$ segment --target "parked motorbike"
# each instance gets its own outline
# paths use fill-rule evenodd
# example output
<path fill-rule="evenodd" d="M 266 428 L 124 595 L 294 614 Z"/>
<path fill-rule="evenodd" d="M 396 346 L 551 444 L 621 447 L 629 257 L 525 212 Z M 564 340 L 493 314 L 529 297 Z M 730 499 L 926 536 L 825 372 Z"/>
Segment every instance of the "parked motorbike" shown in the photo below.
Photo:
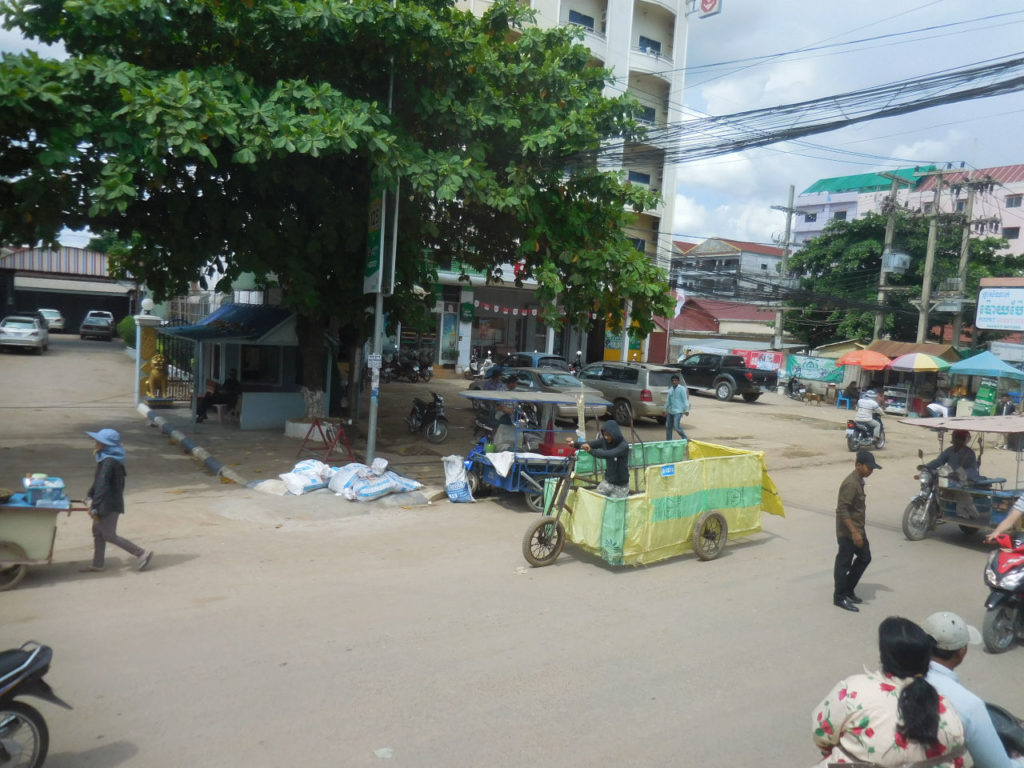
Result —
<path fill-rule="evenodd" d="M 410 432 L 414 433 L 422 429 L 427 440 L 431 443 L 442 443 L 448 435 L 448 425 L 443 396 L 432 392 L 433 401 L 429 402 L 417 398 L 413 399 L 412 407 L 406 422 Z"/>
<path fill-rule="evenodd" d="M 420 377 L 420 367 L 418 358 L 409 353 L 404 352 L 399 354 L 396 365 L 395 374 L 395 378 L 403 378 L 412 383 L 419 381 Z"/>
<path fill-rule="evenodd" d="M 33 707 L 19 700 L 22 696 L 33 696 L 68 709 L 72 707 L 56 696 L 44 679 L 52 658 L 52 648 L 33 642 L 27 642 L 19 648 L 0 652 L 0 768 L 16 767 L 35 768 L 44 764 L 49 744 L 49 735 L 47 725 L 41 714 Z"/>
<path fill-rule="evenodd" d="M 871 431 L 866 425 L 851 419 L 847 421 L 846 436 L 849 451 L 854 452 L 859 450 L 872 448 L 879 449 L 884 448 L 886 440 L 884 426 L 880 415 L 876 413 L 872 417 L 879 422 L 877 438 L 873 438 Z"/>
<path fill-rule="evenodd" d="M 479 355 L 479 349 L 475 348 L 472 350 L 470 362 L 464 372 L 464 377 L 468 379 L 479 379 L 486 378 L 490 369 L 495 365 L 491 355 L 491 350 L 487 350 L 485 358 L 481 359 Z"/>
<path fill-rule="evenodd" d="M 578 377 L 584 365 L 582 358 L 581 351 L 577 350 L 575 359 L 569 363 L 569 369 L 571 374 Z"/>
<path fill-rule="evenodd" d="M 982 629 L 984 645 L 989 652 L 998 653 L 1007 651 L 1018 638 L 1024 639 L 1024 536 L 1017 534 L 1012 537 L 1007 534 L 1001 534 L 995 538 L 1000 548 L 989 555 L 985 569 L 984 578 L 991 591 L 985 603 L 986 611 Z"/>
<path fill-rule="evenodd" d="M 432 359 L 429 352 L 421 351 L 418 356 L 419 364 L 419 379 L 425 382 L 429 382 L 433 376 L 434 370 Z"/>

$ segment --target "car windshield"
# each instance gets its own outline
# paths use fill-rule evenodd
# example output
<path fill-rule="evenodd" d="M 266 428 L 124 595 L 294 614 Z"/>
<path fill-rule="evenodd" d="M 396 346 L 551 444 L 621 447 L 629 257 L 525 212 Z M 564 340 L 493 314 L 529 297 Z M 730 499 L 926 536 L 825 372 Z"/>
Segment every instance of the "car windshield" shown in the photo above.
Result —
<path fill-rule="evenodd" d="M 549 386 L 578 387 L 582 386 L 579 380 L 569 374 L 556 372 L 548 373 L 547 372 L 538 374 L 540 380 L 544 385 Z"/>
<path fill-rule="evenodd" d="M 35 322 L 29 319 L 21 318 L 5 319 L 0 326 L 7 329 L 35 329 Z"/>
<path fill-rule="evenodd" d="M 86 318 L 85 322 L 90 324 L 103 325 L 108 325 L 112 322 L 109 318 L 101 317 L 94 317 L 96 316 Z"/>
<path fill-rule="evenodd" d="M 648 386 L 653 387 L 667 387 L 671 385 L 671 379 L 672 375 L 678 375 L 678 373 L 670 371 L 653 370 L 649 372 L 649 381 Z"/>
<path fill-rule="evenodd" d="M 38 311 L 47 318 L 59 318 L 60 314 L 57 310 L 42 309 Z"/>

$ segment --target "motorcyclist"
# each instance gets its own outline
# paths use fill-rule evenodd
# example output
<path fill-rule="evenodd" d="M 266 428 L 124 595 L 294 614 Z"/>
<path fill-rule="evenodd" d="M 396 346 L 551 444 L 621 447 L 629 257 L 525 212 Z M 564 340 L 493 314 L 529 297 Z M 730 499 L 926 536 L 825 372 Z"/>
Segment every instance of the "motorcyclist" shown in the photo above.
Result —
<path fill-rule="evenodd" d="M 934 471 L 943 465 L 948 464 L 955 474 L 960 484 L 973 484 L 978 482 L 981 477 L 975 452 L 968 445 L 970 434 L 967 430 L 954 430 L 952 434 L 952 445 L 940 453 L 938 457 L 924 465 L 927 469 Z"/>
<path fill-rule="evenodd" d="M 871 433 L 872 441 L 877 440 L 881 424 L 880 420 L 875 418 L 875 414 L 882 414 L 881 395 L 871 388 L 863 392 L 857 402 L 857 409 L 854 421 L 869 429 Z"/>

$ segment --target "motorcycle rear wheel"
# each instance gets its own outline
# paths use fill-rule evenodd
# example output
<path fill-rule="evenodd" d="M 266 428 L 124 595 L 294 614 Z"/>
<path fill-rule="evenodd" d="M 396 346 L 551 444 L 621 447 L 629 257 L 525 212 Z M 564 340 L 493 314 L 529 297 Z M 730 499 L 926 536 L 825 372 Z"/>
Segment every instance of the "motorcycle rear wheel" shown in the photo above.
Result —
<path fill-rule="evenodd" d="M 930 523 L 927 505 L 920 499 L 914 498 L 905 509 L 902 521 L 902 530 L 907 540 L 916 541 L 922 540 L 926 536 Z"/>
<path fill-rule="evenodd" d="M 985 647 L 990 653 L 1002 653 L 1010 649 L 1016 640 L 1017 608 L 1002 604 L 988 610 L 985 615 L 982 630 L 982 635 Z"/>
<path fill-rule="evenodd" d="M 851 453 L 857 451 L 859 446 L 856 438 L 852 437 L 847 437 L 848 448 Z"/>
<path fill-rule="evenodd" d="M 529 564 L 535 567 L 540 567 L 548 565 L 555 561 L 562 550 L 565 542 L 565 532 L 562 523 L 553 517 L 546 516 L 541 518 L 529 527 L 524 536 L 522 544 L 522 553 Z"/>
<path fill-rule="evenodd" d="M 437 418 L 427 423 L 423 428 L 427 441 L 434 444 L 441 443 L 447 438 L 448 432 L 448 424 L 446 419 Z"/>
<path fill-rule="evenodd" d="M 11 701 L 0 706 L 0 759 L 4 760 L 3 764 L 36 768 L 43 765 L 48 752 L 49 740 L 48 729 L 42 715 L 34 708 L 19 701 Z"/>

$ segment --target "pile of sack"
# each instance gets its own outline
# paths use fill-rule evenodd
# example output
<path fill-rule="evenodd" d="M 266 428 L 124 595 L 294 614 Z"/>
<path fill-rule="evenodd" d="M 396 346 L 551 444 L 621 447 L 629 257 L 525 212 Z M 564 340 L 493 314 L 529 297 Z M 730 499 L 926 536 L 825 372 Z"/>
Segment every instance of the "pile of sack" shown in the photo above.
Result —
<path fill-rule="evenodd" d="M 387 469 L 388 460 L 377 457 L 370 466 L 355 462 L 339 467 L 331 467 L 317 460 L 309 459 L 298 462 L 291 472 L 279 476 L 291 494 L 300 495 L 325 488 L 350 500 L 369 501 L 393 492 L 401 493 L 418 490 L 424 486 L 417 481 L 400 475 Z"/>

